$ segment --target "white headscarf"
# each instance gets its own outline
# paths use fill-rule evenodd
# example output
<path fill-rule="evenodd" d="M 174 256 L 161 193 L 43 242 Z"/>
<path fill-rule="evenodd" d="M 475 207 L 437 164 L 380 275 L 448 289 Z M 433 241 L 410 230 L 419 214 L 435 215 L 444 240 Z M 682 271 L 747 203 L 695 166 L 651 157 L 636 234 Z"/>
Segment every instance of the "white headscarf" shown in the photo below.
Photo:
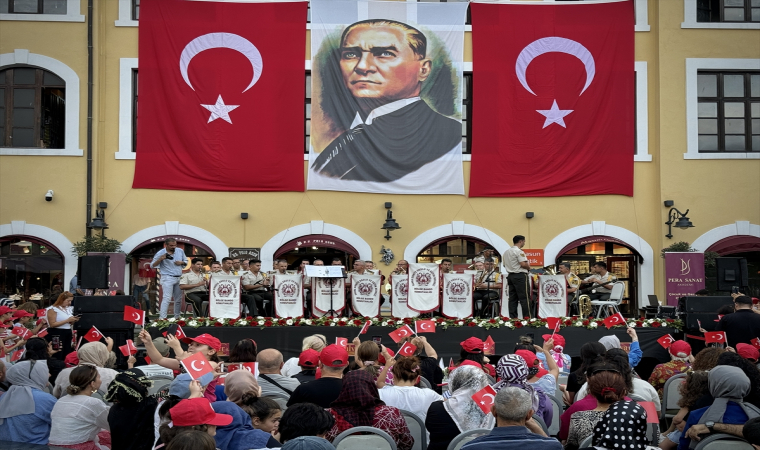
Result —
<path fill-rule="evenodd" d="M 615 348 L 621 348 L 620 340 L 617 336 L 613 335 L 603 336 L 603 337 L 599 339 L 599 342 L 605 346 L 606 350 L 609 350 Z"/>
<path fill-rule="evenodd" d="M 41 390 L 45 389 L 48 383 L 49 372 L 46 360 L 34 361 L 36 360 L 28 360 L 17 363 L 7 370 L 6 379 L 11 385 L 8 391 L 0 397 L 0 424 L 4 423 L 4 419 L 21 415 L 30 414 L 35 412 L 35 403 L 32 391 L 33 388 Z"/>
<path fill-rule="evenodd" d="M 481 428 L 492 429 L 494 425 L 494 418 L 492 414 L 484 414 L 480 407 L 472 400 L 471 396 L 489 384 L 488 379 L 482 369 L 472 366 L 459 366 L 452 373 L 448 384 L 453 395 L 442 404 L 461 432 Z"/>

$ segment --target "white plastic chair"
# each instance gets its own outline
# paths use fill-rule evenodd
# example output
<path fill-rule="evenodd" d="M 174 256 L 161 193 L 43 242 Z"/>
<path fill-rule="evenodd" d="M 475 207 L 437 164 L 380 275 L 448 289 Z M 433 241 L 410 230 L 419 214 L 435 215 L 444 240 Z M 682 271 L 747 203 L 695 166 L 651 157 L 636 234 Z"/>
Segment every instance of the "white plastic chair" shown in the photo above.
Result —
<path fill-rule="evenodd" d="M 481 436 L 490 434 L 491 430 L 487 429 L 474 429 L 460 434 L 453 439 L 448 445 L 447 450 L 460 450 L 462 446 L 471 441 Z"/>
<path fill-rule="evenodd" d="M 592 447 L 592 444 L 593 434 L 582 441 L 579 446 L 579 449 L 588 448 Z"/>
<path fill-rule="evenodd" d="M 351 428 L 341 433 L 334 439 L 333 444 L 337 450 L 353 450 L 357 449 L 368 450 L 397 450 L 396 444 L 389 434 L 384 431 L 374 427 L 368 427 L 363 426 Z M 356 433 L 370 433 L 360 435 Z"/>
<path fill-rule="evenodd" d="M 755 448 L 745 440 L 737 436 L 721 433 L 717 434 L 714 434 L 702 439 L 697 446 L 695 450 L 752 450 Z"/>
<path fill-rule="evenodd" d="M 557 436 L 560 430 L 561 422 L 559 418 L 563 411 L 563 402 L 556 397 L 551 395 L 546 396 L 551 400 L 553 411 L 553 415 L 552 424 L 548 428 L 547 436 Z"/>
<path fill-rule="evenodd" d="M 614 282 L 612 288 L 609 300 L 601 301 L 603 300 L 595 300 L 591 301 L 591 306 L 597 308 L 595 315 L 595 317 L 600 317 L 603 312 L 605 317 L 609 316 L 609 307 L 612 307 L 616 314 L 620 311 L 618 308 L 622 301 L 625 289 L 625 284 L 622 282 Z"/>
<path fill-rule="evenodd" d="M 432 385 L 429 380 L 428 380 L 424 377 L 420 376 L 420 380 L 419 387 L 423 388 L 433 389 Z"/>
<path fill-rule="evenodd" d="M 421 418 L 412 412 L 403 409 L 399 409 L 404 418 L 411 433 L 414 438 L 414 444 L 411 450 L 427 450 L 427 437 L 426 428 Z"/>
<path fill-rule="evenodd" d="M 542 417 L 539 416 L 534 414 L 532 417 L 541 427 L 545 434 L 548 436 L 550 435 L 548 427 Z"/>
<path fill-rule="evenodd" d="M 660 413 L 660 419 L 672 419 L 678 412 L 680 408 L 678 404 L 681 398 L 680 386 L 686 382 L 686 374 L 677 374 L 667 379 L 663 388 L 662 405 Z"/>

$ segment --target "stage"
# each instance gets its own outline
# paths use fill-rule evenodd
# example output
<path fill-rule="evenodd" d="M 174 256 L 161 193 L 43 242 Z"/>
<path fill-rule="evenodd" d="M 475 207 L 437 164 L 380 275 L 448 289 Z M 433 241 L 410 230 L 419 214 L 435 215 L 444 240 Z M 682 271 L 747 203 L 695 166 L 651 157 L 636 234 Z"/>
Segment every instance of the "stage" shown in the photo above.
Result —
<path fill-rule="evenodd" d="M 301 342 L 304 337 L 314 334 L 324 334 L 328 343 L 334 343 L 336 338 L 341 337 L 347 338 L 349 342 L 358 335 L 360 328 L 356 327 L 322 326 L 284 326 L 265 328 L 224 326 L 214 327 L 182 328 L 188 337 L 192 337 L 205 333 L 213 335 L 232 348 L 239 340 L 250 338 L 256 341 L 258 349 L 273 348 L 280 350 L 286 359 L 299 356 L 301 349 Z M 435 333 L 423 334 L 447 366 L 450 358 L 459 359 L 459 343 L 470 337 L 475 336 L 484 340 L 490 335 L 496 344 L 496 356 L 512 352 L 519 336 L 533 334 L 537 343 L 543 343 L 542 334 L 552 334 L 550 329 L 527 327 L 511 329 L 504 327 L 489 330 L 479 327 L 438 327 Z M 662 336 L 670 334 L 677 339 L 681 339 L 683 335 L 678 329 L 665 327 L 641 327 L 636 329 L 644 357 L 635 370 L 644 379 L 648 378 L 655 365 L 671 360 L 668 353 L 656 340 Z M 579 349 L 585 342 L 594 341 L 606 335 L 616 334 L 622 343 L 631 342 L 624 327 L 615 327 L 609 330 L 603 327 L 593 329 L 571 327 L 561 328 L 560 333 L 566 340 L 565 352 L 573 358 L 573 367 L 580 363 L 579 356 Z M 363 341 L 380 335 L 382 343 L 395 351 L 398 347 L 387 334 L 396 328 L 384 326 L 371 326 L 366 334 L 360 336 Z M 147 327 L 153 338 L 160 336 L 165 329 L 156 327 Z M 494 364 L 498 358 L 490 357 Z"/>

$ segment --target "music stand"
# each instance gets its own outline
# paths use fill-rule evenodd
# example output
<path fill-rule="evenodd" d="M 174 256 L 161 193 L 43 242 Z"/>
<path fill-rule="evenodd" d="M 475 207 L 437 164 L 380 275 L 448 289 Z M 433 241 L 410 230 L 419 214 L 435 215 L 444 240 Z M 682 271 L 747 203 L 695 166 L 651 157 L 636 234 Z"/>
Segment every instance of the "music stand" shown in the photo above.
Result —
<path fill-rule="evenodd" d="M 344 266 L 321 266 L 307 265 L 305 268 L 305 274 L 307 277 L 324 279 L 330 286 L 330 309 L 325 314 L 325 316 L 329 315 L 333 317 L 337 316 L 337 312 L 334 310 L 333 299 L 333 289 L 335 280 L 341 278 L 345 279 L 347 276 Z"/>

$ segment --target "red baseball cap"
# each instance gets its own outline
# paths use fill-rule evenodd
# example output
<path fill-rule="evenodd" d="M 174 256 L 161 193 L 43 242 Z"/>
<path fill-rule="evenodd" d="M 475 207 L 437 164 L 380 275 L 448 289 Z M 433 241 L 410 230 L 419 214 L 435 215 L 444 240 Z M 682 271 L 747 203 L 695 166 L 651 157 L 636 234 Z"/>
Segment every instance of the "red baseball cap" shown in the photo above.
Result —
<path fill-rule="evenodd" d="M 548 371 L 544 369 L 539 365 L 541 361 L 537 358 L 536 354 L 528 350 L 516 350 L 515 354 L 523 358 L 526 362 L 528 368 L 534 368 L 538 367 L 539 369 L 536 375 L 539 379 L 540 378 L 548 373 Z"/>
<path fill-rule="evenodd" d="M 26 317 L 34 317 L 34 314 L 28 313 L 27 311 L 21 310 L 16 310 L 13 315 L 12 317 L 15 319 Z"/>
<path fill-rule="evenodd" d="M 205 425 L 225 426 L 230 424 L 233 419 L 232 415 L 215 413 L 214 409 L 208 399 L 204 398 L 195 398 L 191 399 L 186 399 L 182 400 L 170 409 L 170 415 L 174 426 L 186 426 Z"/>
<path fill-rule="evenodd" d="M 74 367 L 78 366 L 80 361 L 79 360 L 78 356 L 77 351 L 73 351 L 67 355 L 66 356 L 64 361 L 67 368 L 68 367 Z"/>
<path fill-rule="evenodd" d="M 378 359 L 378 363 L 384 365 L 386 364 L 386 360 L 384 356 L 381 354 L 379 354 Z M 390 348 L 386 348 L 386 350 L 391 357 L 395 356 L 395 352 L 391 349 Z"/>
<path fill-rule="evenodd" d="M 7 306 L 3 305 L 1 306 L 0 307 L 0 316 L 7 314 L 7 313 L 15 311 L 15 310 Z"/>
<path fill-rule="evenodd" d="M 565 338 L 556 332 L 553 337 L 555 347 L 556 346 L 560 346 L 564 348 L 566 343 Z M 552 339 L 552 335 L 550 334 L 543 334 L 542 337 L 544 341 L 549 341 L 547 340 Z"/>
<path fill-rule="evenodd" d="M 736 350 L 739 355 L 745 359 L 752 360 L 755 362 L 760 358 L 760 351 L 752 345 L 744 343 L 740 343 L 736 345 Z"/>
<path fill-rule="evenodd" d="M 321 352 L 319 358 L 323 365 L 330 367 L 341 367 L 348 364 L 348 354 L 345 348 L 336 344 L 332 344 L 325 347 Z"/>
<path fill-rule="evenodd" d="M 671 355 L 681 358 L 687 358 L 691 352 L 691 346 L 683 340 L 674 341 L 668 349 Z"/>
<path fill-rule="evenodd" d="M 320 353 L 313 349 L 307 349 L 300 354 L 298 362 L 299 366 L 316 368 L 318 364 L 320 357 Z"/>
<path fill-rule="evenodd" d="M 460 343 L 460 345 L 463 349 L 469 353 L 482 353 L 484 349 L 484 342 L 480 339 L 475 337 L 471 337 Z"/>
<path fill-rule="evenodd" d="M 220 340 L 208 334 L 205 333 L 195 337 L 187 337 L 182 339 L 182 342 L 189 344 L 189 343 L 194 342 L 206 345 L 215 350 L 218 351 L 221 349 L 221 344 Z"/>
<path fill-rule="evenodd" d="M 464 360 L 462 363 L 457 366 L 454 370 L 457 368 L 467 366 L 471 366 L 476 367 L 482 370 L 484 366 L 482 366 L 476 362 L 471 360 Z"/>

